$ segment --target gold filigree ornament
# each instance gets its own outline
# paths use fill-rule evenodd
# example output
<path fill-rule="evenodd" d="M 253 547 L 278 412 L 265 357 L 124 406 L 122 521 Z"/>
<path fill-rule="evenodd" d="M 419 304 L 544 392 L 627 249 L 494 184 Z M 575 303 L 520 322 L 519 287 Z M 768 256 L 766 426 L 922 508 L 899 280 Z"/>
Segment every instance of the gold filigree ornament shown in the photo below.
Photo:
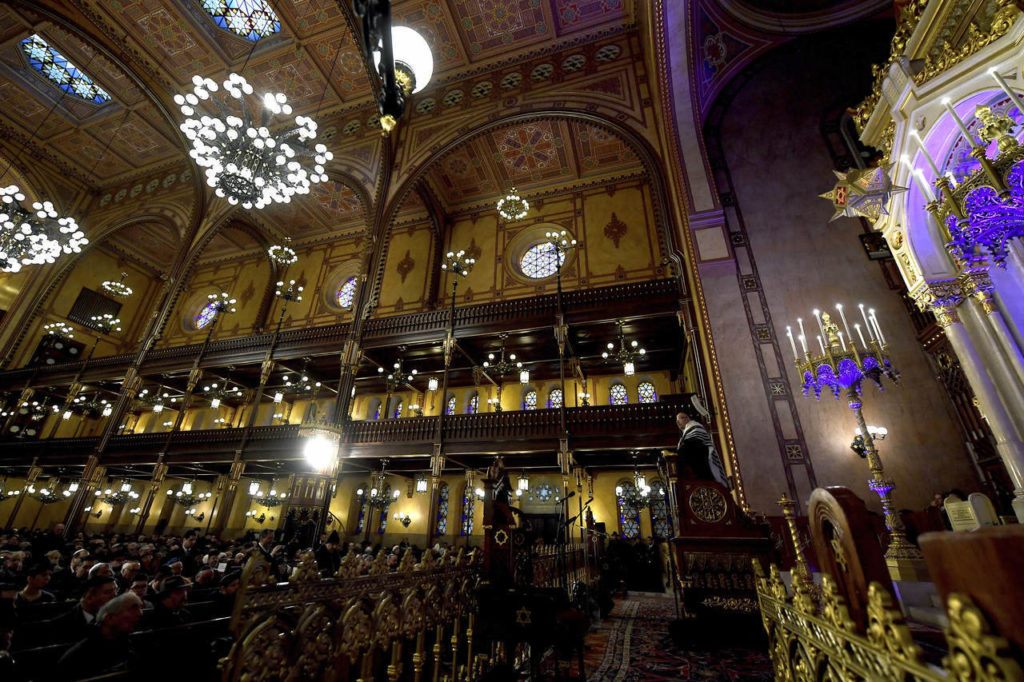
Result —
<path fill-rule="evenodd" d="M 894 606 L 892 598 L 888 591 L 877 582 L 869 584 L 867 606 L 868 621 L 866 637 L 870 644 L 906 662 L 919 662 L 921 658 L 921 648 L 913 642 L 911 633 L 900 610 Z"/>
<path fill-rule="evenodd" d="M 336 579 L 347 580 L 356 577 L 360 574 L 360 570 L 359 563 L 353 552 L 350 552 L 340 561 L 338 570 L 335 575 Z"/>
<path fill-rule="evenodd" d="M 770 595 L 777 600 L 785 603 L 788 599 L 788 593 L 784 581 L 782 580 L 780 572 L 777 565 L 773 564 L 770 567 L 770 572 L 767 581 L 767 587 Z"/>
<path fill-rule="evenodd" d="M 312 680 L 321 679 L 335 657 L 333 649 L 335 638 L 335 624 L 328 615 L 326 607 L 321 604 L 313 604 L 304 612 L 297 629 L 300 648 L 297 667 L 301 674 L 301 679 Z"/>
<path fill-rule="evenodd" d="M 1000 680 L 1019 681 L 1024 680 L 1024 671 L 1013 658 L 1013 653 L 1006 639 L 992 633 L 986 617 L 967 595 L 952 592 L 947 601 L 947 614 L 950 622 L 946 634 L 951 654 L 943 659 L 943 665 L 955 680 L 975 682 Z"/>
<path fill-rule="evenodd" d="M 821 592 L 822 596 L 821 607 L 821 616 L 831 624 L 841 630 L 852 633 L 856 632 L 856 624 L 850 616 L 845 600 L 839 592 L 836 581 L 829 574 L 823 574 Z"/>
<path fill-rule="evenodd" d="M 276 616 L 271 616 L 250 631 L 240 644 L 243 654 L 236 670 L 236 678 L 256 682 L 285 679 L 288 671 L 288 651 L 290 647 L 289 630 Z"/>
<path fill-rule="evenodd" d="M 377 645 L 385 647 L 400 635 L 401 621 L 400 611 L 394 599 L 389 594 L 378 604 L 374 612 L 374 640 Z"/>
<path fill-rule="evenodd" d="M 348 610 L 342 620 L 341 639 L 340 650 L 353 664 L 357 663 L 362 652 L 369 647 L 372 637 L 372 620 L 363 608 L 361 603 L 357 601 Z"/>
<path fill-rule="evenodd" d="M 688 503 L 691 510 L 698 519 L 707 523 L 715 523 L 724 518 L 727 508 L 726 500 L 719 490 L 706 486 L 701 486 L 694 489 L 689 496 Z"/>
<path fill-rule="evenodd" d="M 288 583 L 308 583 L 320 580 L 319 570 L 316 562 L 314 553 L 311 551 L 306 551 L 302 556 L 299 564 L 289 578 Z"/>

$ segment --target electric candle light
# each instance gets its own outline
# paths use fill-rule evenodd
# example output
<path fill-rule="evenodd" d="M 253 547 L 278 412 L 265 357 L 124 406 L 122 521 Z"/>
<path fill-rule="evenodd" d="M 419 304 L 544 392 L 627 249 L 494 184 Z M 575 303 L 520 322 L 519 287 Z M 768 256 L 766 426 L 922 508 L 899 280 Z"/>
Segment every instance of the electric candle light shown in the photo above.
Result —
<path fill-rule="evenodd" d="M 805 334 L 799 334 L 799 340 L 801 344 L 802 352 L 807 355 L 808 352 Z"/>
<path fill-rule="evenodd" d="M 849 327 L 844 313 L 842 304 L 838 303 L 835 306 L 838 311 L 846 333 L 846 337 L 852 338 L 850 334 Z"/>
<path fill-rule="evenodd" d="M 943 104 L 952 116 L 957 126 L 972 148 L 976 144 L 974 139 L 963 120 L 961 119 L 952 105 L 950 98 L 946 97 L 942 101 Z"/>
<path fill-rule="evenodd" d="M 868 332 L 868 336 L 871 341 L 875 340 L 872 328 L 865 310 L 864 304 L 858 304 L 858 307 L 862 315 L 864 321 L 865 327 Z"/>
<path fill-rule="evenodd" d="M 825 347 L 823 341 L 823 339 L 821 335 L 817 335 L 817 338 L 822 355 L 826 355 Z"/>
<path fill-rule="evenodd" d="M 988 71 L 993 77 L 1002 89 L 1016 106 L 1019 112 L 1024 116 L 1024 103 L 1018 95 L 1007 83 L 994 67 Z"/>
<path fill-rule="evenodd" d="M 815 317 L 818 324 L 821 335 L 824 336 L 825 334 L 820 314 L 820 310 L 816 309 L 812 311 Z"/>
<path fill-rule="evenodd" d="M 794 357 L 794 361 L 795 360 L 799 359 L 794 339 L 792 332 L 791 326 L 786 326 L 787 333 L 788 339 L 789 339 Z"/>
<path fill-rule="evenodd" d="M 933 159 L 926 149 L 924 142 L 917 130 L 912 130 L 910 134 L 915 138 L 926 161 L 933 172 L 936 178 L 940 178 L 941 174 Z"/>
<path fill-rule="evenodd" d="M 858 336 L 861 344 L 864 349 L 867 350 L 869 346 L 865 342 L 864 337 L 861 331 L 861 327 L 859 323 L 855 323 L 854 327 L 855 327 Z"/>

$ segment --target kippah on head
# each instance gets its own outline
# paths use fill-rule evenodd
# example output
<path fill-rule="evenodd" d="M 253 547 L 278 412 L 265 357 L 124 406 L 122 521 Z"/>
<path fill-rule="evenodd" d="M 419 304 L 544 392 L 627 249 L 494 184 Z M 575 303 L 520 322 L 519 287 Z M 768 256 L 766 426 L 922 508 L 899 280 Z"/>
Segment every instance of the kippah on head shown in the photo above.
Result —
<path fill-rule="evenodd" d="M 92 590 L 115 582 L 113 578 L 105 575 L 93 575 L 85 582 L 86 590 Z"/>

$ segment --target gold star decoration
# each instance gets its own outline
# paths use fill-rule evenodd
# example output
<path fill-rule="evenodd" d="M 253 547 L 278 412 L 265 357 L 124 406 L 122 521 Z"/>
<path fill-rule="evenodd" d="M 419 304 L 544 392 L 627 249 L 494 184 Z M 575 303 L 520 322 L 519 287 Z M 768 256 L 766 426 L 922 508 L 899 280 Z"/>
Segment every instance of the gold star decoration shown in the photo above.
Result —
<path fill-rule="evenodd" d="M 532 612 L 524 606 L 516 612 L 516 620 L 517 624 L 522 625 L 528 625 L 532 624 L 531 615 L 532 617 Z"/>
<path fill-rule="evenodd" d="M 888 173 L 890 167 L 855 169 L 845 172 L 833 171 L 838 180 L 833 189 L 818 196 L 832 201 L 835 212 L 829 222 L 839 217 L 864 217 L 874 221 L 882 215 L 887 215 L 886 205 L 893 194 L 904 192 L 907 188 L 894 185 Z"/>
<path fill-rule="evenodd" d="M 507 543 L 509 538 L 508 534 L 504 529 L 500 529 L 493 536 L 495 541 L 498 546 L 505 546 Z"/>

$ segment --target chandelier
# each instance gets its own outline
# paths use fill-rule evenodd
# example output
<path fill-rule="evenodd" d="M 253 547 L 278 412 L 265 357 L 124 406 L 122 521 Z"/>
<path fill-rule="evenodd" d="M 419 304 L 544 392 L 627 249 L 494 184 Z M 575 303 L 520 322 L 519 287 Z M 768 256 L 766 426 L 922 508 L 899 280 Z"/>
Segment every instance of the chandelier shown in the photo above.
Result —
<path fill-rule="evenodd" d="M 226 380 L 224 384 L 216 382 L 210 384 L 203 387 L 203 393 L 210 401 L 210 407 L 217 410 L 225 399 L 241 397 L 242 391 L 237 385 L 229 389 Z"/>
<path fill-rule="evenodd" d="M 177 401 L 177 396 L 171 396 L 167 391 L 161 392 L 161 387 L 157 387 L 152 391 L 147 388 L 140 391 L 136 397 L 136 400 L 139 404 L 150 407 L 154 413 L 161 413 L 169 404 L 173 406 Z"/>
<path fill-rule="evenodd" d="M 88 241 L 73 218 L 59 217 L 51 201 L 34 202 L 29 211 L 21 204 L 27 199 L 18 186 L 13 184 L 0 189 L 0 271 L 14 273 L 20 271 L 22 265 L 53 263 L 61 254 L 79 253 Z"/>
<path fill-rule="evenodd" d="M 121 320 L 108 313 L 90 316 L 90 326 L 103 334 L 109 334 L 112 332 L 121 332 L 122 330 L 120 326 Z"/>
<path fill-rule="evenodd" d="M 200 493 L 193 493 L 193 482 L 186 481 L 182 483 L 181 488 L 177 491 L 170 489 L 167 490 L 168 499 L 173 499 L 175 503 L 191 509 L 189 510 L 194 512 L 194 506 L 212 497 L 212 492 Z"/>
<path fill-rule="evenodd" d="M 219 85 L 211 79 L 193 75 L 193 92 L 173 97 L 186 119 L 180 128 L 193 145 L 190 155 L 199 166 L 206 168 L 207 183 L 218 197 L 226 198 L 231 205 L 260 209 L 275 202 L 288 203 L 295 194 L 308 194 L 311 184 L 328 180 L 323 165 L 334 157 L 323 144 L 310 145 L 316 137 L 317 123 L 310 118 L 300 115 L 294 117 L 294 127 L 283 134 L 269 130 L 275 115 L 291 116 L 292 109 L 283 93 L 266 93 L 259 104 L 247 101 L 254 89 L 242 76 L 233 73 L 222 83 L 227 96 L 215 97 Z M 200 102 L 210 100 L 218 110 L 214 117 L 201 112 Z M 260 112 L 258 121 L 254 112 Z"/>
<path fill-rule="evenodd" d="M 304 358 L 301 372 L 299 372 L 293 382 L 293 377 L 289 374 L 282 375 L 282 378 L 289 392 L 296 395 L 311 395 L 321 387 L 322 383 L 309 375 L 307 369 L 310 358 Z M 274 402 L 277 403 L 281 402 L 277 398 L 275 393 Z"/>
<path fill-rule="evenodd" d="M 392 25 L 390 0 L 353 0 L 353 9 L 361 24 L 360 36 L 364 57 L 371 59 L 381 80 L 381 92 L 378 103 L 381 127 L 385 134 L 390 132 L 404 113 L 407 99 L 413 94 L 422 90 L 430 81 L 433 69 L 433 60 L 429 45 L 417 32 L 410 28 Z"/>
<path fill-rule="evenodd" d="M 445 256 L 444 262 L 441 265 L 442 270 L 461 276 L 466 277 L 472 269 L 475 263 L 475 258 L 467 257 L 464 249 L 457 252 L 449 251 Z"/>
<path fill-rule="evenodd" d="M 638 359 L 646 354 L 646 350 L 642 347 L 640 347 L 638 341 L 632 340 L 627 347 L 624 337 L 623 330 L 624 323 L 620 320 L 616 322 L 618 329 L 618 341 L 619 349 L 615 352 L 615 344 L 610 342 L 607 345 L 607 351 L 602 352 L 602 357 L 606 360 L 613 360 L 622 364 L 625 375 L 632 376 L 635 372 L 635 364 Z"/>
<path fill-rule="evenodd" d="M 369 492 L 365 492 L 361 489 L 357 491 L 357 495 L 363 498 L 370 508 L 385 509 L 394 501 L 400 497 L 400 491 L 396 489 L 393 490 L 387 480 L 385 472 L 388 461 L 386 458 L 381 460 L 381 470 L 372 474 Z"/>
<path fill-rule="evenodd" d="M 290 279 L 286 288 L 284 281 L 277 281 L 276 286 L 275 295 L 279 296 L 287 302 L 302 301 L 301 293 L 304 289 L 304 287 L 296 285 L 296 280 Z"/>
<path fill-rule="evenodd" d="M 112 506 L 122 506 L 130 500 L 138 500 L 139 494 L 132 489 L 132 484 L 127 480 L 122 482 L 119 488 L 115 490 L 109 488 L 103 491 L 95 490 L 95 495 L 102 502 Z"/>
<path fill-rule="evenodd" d="M 337 461 L 341 438 L 341 432 L 332 424 L 324 422 L 315 422 L 300 426 L 299 437 L 304 440 L 303 449 L 303 456 L 316 472 L 327 474 L 332 471 Z"/>
<path fill-rule="evenodd" d="M 73 328 L 66 324 L 61 322 L 54 322 L 43 325 L 44 334 L 66 340 L 70 340 L 74 338 Z"/>
<path fill-rule="evenodd" d="M 517 221 L 525 217 L 529 210 L 529 202 L 520 196 L 515 187 L 512 187 L 508 193 L 497 202 L 497 213 L 504 219 L 508 221 Z"/>
<path fill-rule="evenodd" d="M 273 262 L 280 266 L 286 266 L 295 263 L 298 259 L 297 253 L 290 247 L 291 237 L 286 237 L 283 244 L 275 244 L 268 248 L 268 255 Z M 279 282 L 278 287 L 282 286 Z"/>
<path fill-rule="evenodd" d="M 212 310 L 215 317 L 227 312 L 235 313 L 236 309 L 234 306 L 236 299 L 230 297 L 229 293 L 221 292 L 218 294 L 209 294 L 207 297 L 210 303 L 208 305 Z"/>
<path fill-rule="evenodd" d="M 393 365 L 393 371 L 389 372 L 385 377 L 386 385 L 386 391 L 389 395 L 395 392 L 405 383 L 413 381 L 418 372 L 415 368 L 408 373 L 403 370 L 404 356 L 399 354 L 398 360 Z M 400 353 L 404 353 L 407 348 L 403 345 L 398 347 Z M 378 367 L 378 374 L 384 374 L 385 370 L 384 367 Z"/>
<path fill-rule="evenodd" d="M 279 494 L 272 483 L 269 490 L 265 495 L 261 490 L 259 482 L 254 481 L 249 484 L 249 493 L 255 503 L 266 508 L 272 508 L 284 504 L 288 494 L 283 492 Z"/>
<path fill-rule="evenodd" d="M 127 272 L 122 272 L 119 281 L 106 281 L 102 282 L 101 287 L 108 293 L 119 298 L 126 298 L 131 296 L 133 291 L 125 282 L 127 276 Z"/>
<path fill-rule="evenodd" d="M 59 491 L 60 485 L 60 480 L 51 481 L 52 485 L 43 488 L 36 492 L 34 486 L 30 485 L 27 492 L 31 495 L 43 505 L 47 505 L 55 503 L 70 497 L 78 488 L 78 483 L 71 483 L 64 491 Z"/>
<path fill-rule="evenodd" d="M 506 361 L 505 346 L 508 333 L 501 333 L 499 337 L 501 341 L 500 356 L 499 360 L 494 362 L 496 356 L 492 353 L 488 353 L 488 359 L 482 363 L 484 368 L 491 369 L 500 377 L 522 368 L 523 363 L 516 360 L 516 354 L 511 353 Z"/>
<path fill-rule="evenodd" d="M 633 508 L 638 512 L 647 506 L 650 500 L 651 487 L 647 484 L 645 475 L 639 471 L 637 463 L 637 455 L 633 456 L 634 463 L 633 480 L 632 484 L 620 485 L 616 486 L 615 490 L 617 497 L 621 498 L 624 504 Z"/>

